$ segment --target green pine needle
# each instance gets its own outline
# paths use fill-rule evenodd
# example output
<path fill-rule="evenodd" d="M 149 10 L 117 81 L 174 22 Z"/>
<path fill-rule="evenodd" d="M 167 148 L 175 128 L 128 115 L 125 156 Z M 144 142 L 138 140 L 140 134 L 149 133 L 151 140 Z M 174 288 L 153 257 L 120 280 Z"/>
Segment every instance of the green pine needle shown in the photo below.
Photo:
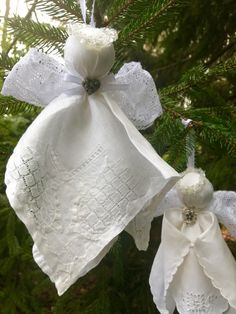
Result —
<path fill-rule="evenodd" d="M 33 47 L 37 46 L 46 50 L 44 51 L 50 52 L 54 51 L 58 52 L 62 54 L 65 42 L 68 36 L 67 32 L 63 28 L 55 27 L 45 23 L 38 23 L 31 20 L 26 19 L 19 16 L 15 16 L 15 17 L 9 20 L 9 27 L 12 33 L 18 40 L 24 43 L 28 47 Z"/>

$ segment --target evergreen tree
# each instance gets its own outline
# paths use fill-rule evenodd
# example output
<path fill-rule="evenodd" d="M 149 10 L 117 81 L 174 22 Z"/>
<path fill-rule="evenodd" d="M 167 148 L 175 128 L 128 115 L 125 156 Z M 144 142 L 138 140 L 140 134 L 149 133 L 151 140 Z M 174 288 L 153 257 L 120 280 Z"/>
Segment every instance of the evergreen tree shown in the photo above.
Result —
<path fill-rule="evenodd" d="M 195 144 L 197 166 L 203 168 L 216 189 L 234 190 L 236 179 L 235 165 L 236 143 L 235 101 L 236 97 L 236 58 L 235 54 L 236 42 L 236 3 L 232 0 L 134 0 L 97 0 L 95 14 L 97 27 L 110 26 L 119 30 L 119 39 L 115 44 L 117 59 L 113 69 L 115 73 L 124 62 L 139 61 L 154 77 L 160 95 L 164 113 L 144 134 L 159 154 L 177 170 L 182 172 L 185 168 L 187 157 Z M 148 283 L 149 272 L 160 240 L 161 218 L 153 221 L 150 246 L 147 252 L 138 252 L 132 240 L 124 231 L 110 252 L 99 265 L 76 283 L 61 297 L 57 296 L 54 286 L 33 261 L 31 251 L 32 241 L 24 226 L 16 217 L 5 196 L 4 175 L 5 165 L 20 136 L 37 115 L 39 109 L 10 97 L 0 96 L 0 254 L 0 313 L 6 314 L 25 313 L 117 314 L 149 314 L 158 313 L 153 303 Z M 23 18 L 19 16 L 9 18 L 10 1 L 8 0 L 2 30 L 2 51 L 0 55 L 0 86 L 11 68 L 28 48 L 37 46 L 46 52 L 52 52 L 62 55 L 64 43 L 67 37 L 66 26 L 69 22 L 81 21 L 80 9 L 76 0 L 26 0 L 29 8 L 28 14 Z M 32 14 L 37 15 L 38 10 L 45 12 L 57 22 L 58 27 L 32 20 Z M 236 256 L 236 243 L 228 237 L 228 244 Z M 193 120 L 186 129 L 181 122 L 183 118 Z M 23 44 L 24 49 L 19 48 L 19 43 Z"/>

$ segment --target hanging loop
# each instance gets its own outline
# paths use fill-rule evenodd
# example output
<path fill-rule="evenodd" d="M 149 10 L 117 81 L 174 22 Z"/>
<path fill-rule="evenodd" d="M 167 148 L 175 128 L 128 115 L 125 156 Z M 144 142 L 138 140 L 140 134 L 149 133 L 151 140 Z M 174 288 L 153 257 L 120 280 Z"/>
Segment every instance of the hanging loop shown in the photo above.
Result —
<path fill-rule="evenodd" d="M 86 0 L 78 0 L 80 7 L 83 20 L 86 25 L 87 23 L 87 5 Z M 93 0 L 91 15 L 90 24 L 92 27 L 96 27 L 95 21 L 94 17 L 95 5 L 96 0 Z"/>
<path fill-rule="evenodd" d="M 187 166 L 189 168 L 194 168 L 195 166 L 195 150 L 193 147 L 189 156 L 188 155 Z M 186 128 L 192 124 L 192 120 L 190 119 L 182 119 L 181 121 L 182 123 Z M 188 145 L 188 141 L 189 139 L 187 136 L 186 146 Z"/>

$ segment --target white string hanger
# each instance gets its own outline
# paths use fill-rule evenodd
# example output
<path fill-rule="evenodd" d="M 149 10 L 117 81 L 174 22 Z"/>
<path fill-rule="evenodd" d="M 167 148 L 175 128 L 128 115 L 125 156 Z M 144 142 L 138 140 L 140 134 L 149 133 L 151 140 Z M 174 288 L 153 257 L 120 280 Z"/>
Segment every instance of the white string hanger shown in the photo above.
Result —
<path fill-rule="evenodd" d="M 192 148 L 190 155 L 188 157 L 187 164 L 187 168 L 194 168 L 195 166 L 195 148 Z M 186 127 L 184 128 L 190 127 L 188 126 L 192 123 L 192 119 L 183 119 L 181 120 L 182 124 Z M 186 141 L 186 147 L 188 144 L 188 135 Z"/>
<path fill-rule="evenodd" d="M 86 0 L 78 0 L 80 7 L 83 20 L 86 25 L 87 23 L 87 5 Z M 94 18 L 95 4 L 96 0 L 93 0 L 91 15 L 90 24 L 92 27 L 96 27 L 95 19 Z"/>

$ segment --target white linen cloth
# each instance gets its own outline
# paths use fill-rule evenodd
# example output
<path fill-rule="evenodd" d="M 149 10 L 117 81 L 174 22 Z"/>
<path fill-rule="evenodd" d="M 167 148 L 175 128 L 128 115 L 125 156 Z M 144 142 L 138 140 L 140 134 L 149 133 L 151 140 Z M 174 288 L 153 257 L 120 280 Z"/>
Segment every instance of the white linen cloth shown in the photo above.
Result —
<path fill-rule="evenodd" d="M 162 240 L 153 264 L 150 276 L 150 285 L 154 300 L 157 307 L 161 314 L 169 314 L 174 312 L 175 306 L 180 314 L 209 314 L 236 313 L 236 263 L 222 236 L 216 215 L 220 214 L 218 218 L 223 217 L 227 227 L 231 227 L 231 231 L 235 236 L 236 216 L 233 217 L 233 210 L 235 210 L 235 192 L 214 192 L 211 183 L 206 179 L 204 172 L 198 169 L 188 169 L 183 177 L 172 190 L 168 193 L 159 206 L 155 215 L 159 215 L 164 212 L 162 231 Z M 198 209 L 196 223 L 190 224 L 186 224 L 183 219 L 183 209 L 187 207 Z M 231 216 L 233 219 L 229 226 L 227 223 Z"/>
<path fill-rule="evenodd" d="M 138 213 L 161 199 L 179 178 L 178 174 L 165 162 L 159 157 L 151 146 L 137 130 L 133 123 L 142 128 L 149 126 L 162 111 L 154 83 L 149 73 L 143 70 L 139 64 L 133 63 L 125 65 L 116 76 L 108 74 L 113 64 L 115 55 L 112 42 L 117 38 L 116 31 L 109 29 L 98 29 L 83 25 L 74 25 L 65 46 L 65 66 L 52 58 L 33 49 L 15 65 L 4 83 L 2 93 L 45 108 L 34 121 L 19 141 L 7 165 L 5 180 L 7 187 L 6 192 L 11 205 L 28 229 L 34 241 L 33 254 L 36 262 L 55 284 L 59 295 L 63 294 L 76 280 L 97 265 L 110 248 L 116 237 Z M 82 83 L 88 78 L 100 80 L 101 87 L 90 96 L 86 93 Z"/>
<path fill-rule="evenodd" d="M 207 211 L 200 213 L 196 224 L 190 227 L 183 224 L 181 209 L 171 209 L 166 211 L 163 218 L 162 237 L 162 241 L 153 264 L 150 276 L 150 284 L 155 303 L 161 314 L 168 314 L 173 313 L 176 306 L 180 314 L 220 314 L 225 313 L 228 309 L 230 304 L 232 312 L 236 307 L 236 265 L 233 257 L 222 237 L 216 217 L 213 213 Z"/>

